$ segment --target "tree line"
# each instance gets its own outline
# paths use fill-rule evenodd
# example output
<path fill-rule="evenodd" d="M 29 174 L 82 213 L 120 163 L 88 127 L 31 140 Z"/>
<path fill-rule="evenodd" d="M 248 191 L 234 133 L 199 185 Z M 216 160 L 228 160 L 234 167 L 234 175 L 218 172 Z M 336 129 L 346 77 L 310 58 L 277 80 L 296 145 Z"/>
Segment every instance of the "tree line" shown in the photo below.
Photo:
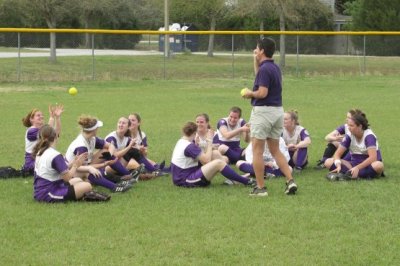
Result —
<path fill-rule="evenodd" d="M 333 31 L 333 15 L 330 9 L 318 0 L 187 0 L 169 0 L 170 22 L 175 22 L 195 25 L 198 30 L 309 30 L 313 31 L 322 30 Z M 0 0 L 0 27 L 101 29 L 144 29 L 155 30 L 163 26 L 164 16 L 164 0 L 12 0 Z M 348 26 L 347 30 L 399 30 L 400 24 L 400 0 L 336 0 L 336 7 L 338 11 L 352 16 L 352 23 Z M 135 35 L 96 36 L 96 48 L 131 49 L 140 41 L 141 36 Z M 91 47 L 90 34 L 82 36 L 70 36 L 66 38 L 56 38 L 56 34 L 50 34 L 50 47 Z M 322 38 L 307 36 L 302 40 L 301 53 L 329 53 L 331 45 Z M 400 51 L 399 47 L 391 41 L 385 42 L 384 36 L 375 42 L 369 44 L 374 46 L 369 48 L 379 54 L 383 54 L 388 48 L 395 53 Z M 253 47 L 258 36 L 235 36 L 235 49 L 248 49 Z M 296 48 L 295 41 L 291 39 L 286 40 L 285 34 L 277 37 L 280 53 L 291 52 Z M 222 38 L 232 38 L 228 36 L 218 36 L 208 35 L 208 41 L 199 42 L 208 52 L 209 57 L 213 55 L 215 38 L 219 38 L 228 46 L 231 40 L 224 42 Z M 24 44 L 37 43 L 37 38 L 49 38 L 45 36 L 29 34 L 24 38 Z M 0 46 L 7 46 L 7 38 L 0 36 Z M 361 45 L 359 40 L 355 39 L 355 45 Z M 280 63 L 284 66 L 284 55 Z"/>

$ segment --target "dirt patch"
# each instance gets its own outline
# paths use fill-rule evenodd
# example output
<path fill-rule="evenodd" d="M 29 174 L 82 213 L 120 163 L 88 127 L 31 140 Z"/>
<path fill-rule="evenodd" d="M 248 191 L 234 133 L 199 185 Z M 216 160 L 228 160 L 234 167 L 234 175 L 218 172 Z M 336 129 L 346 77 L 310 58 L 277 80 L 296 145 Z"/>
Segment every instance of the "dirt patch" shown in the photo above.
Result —
<path fill-rule="evenodd" d="M 66 89 L 65 87 L 57 86 L 48 87 L 40 86 L 14 86 L 0 85 L 0 92 L 23 92 L 42 91 L 65 91 Z"/>

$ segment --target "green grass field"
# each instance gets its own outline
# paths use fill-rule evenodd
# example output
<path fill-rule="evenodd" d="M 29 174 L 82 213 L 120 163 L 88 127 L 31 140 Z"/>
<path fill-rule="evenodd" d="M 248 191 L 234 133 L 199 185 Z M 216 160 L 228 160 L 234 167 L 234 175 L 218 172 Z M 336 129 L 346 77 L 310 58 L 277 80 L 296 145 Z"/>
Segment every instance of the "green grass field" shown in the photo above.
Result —
<path fill-rule="evenodd" d="M 173 186 L 169 177 L 143 182 L 124 194 L 113 194 L 110 202 L 105 204 L 73 203 L 54 205 L 36 203 L 32 198 L 32 178 L 0 180 L 0 221 L 1 265 L 184 265 L 398 265 L 400 261 L 400 247 L 399 176 L 400 172 L 398 152 L 400 144 L 393 136 L 398 129 L 399 97 L 400 80 L 398 76 L 314 76 L 297 78 L 287 75 L 284 79 L 284 108 L 298 110 L 301 124 L 309 130 L 312 140 L 308 169 L 296 178 L 299 188 L 298 195 L 292 197 L 284 196 L 284 179 L 267 181 L 270 196 L 266 198 L 249 198 L 250 189 L 242 186 L 227 187 L 222 185 L 223 177 L 218 175 L 210 187 L 205 189 L 184 189 Z M 169 162 L 172 150 L 180 135 L 181 126 L 188 120 L 193 120 L 196 114 L 206 112 L 210 115 L 212 125 L 227 114 L 230 107 L 236 105 L 242 107 L 246 121 L 250 114 L 250 104 L 239 96 L 240 89 L 245 86 L 252 87 L 251 71 L 248 78 L 225 79 L 195 78 L 188 79 L 115 81 L 0 83 L 0 104 L 2 132 L 0 165 L 20 166 L 23 160 L 25 129 L 20 122 L 22 117 L 35 106 L 47 113 L 47 104 L 63 103 L 66 109 L 62 117 L 63 127 L 58 149 L 63 152 L 79 132 L 77 121 L 79 114 L 91 114 L 103 120 L 105 125 L 98 133 L 103 137 L 115 129 L 118 118 L 133 112 L 139 112 L 143 119 L 142 128 L 149 137 L 149 158 L 158 161 L 165 159 Z M 324 136 L 343 122 L 347 110 L 356 106 L 366 112 L 373 130 L 377 134 L 384 158 L 386 178 L 370 181 L 330 183 L 324 179 L 326 172 L 312 169 L 325 147 Z M 80 90 L 76 97 L 69 96 L 66 91 L 72 84 Z"/>
<path fill-rule="evenodd" d="M 18 81 L 17 69 L 19 69 L 19 79 L 23 82 L 75 82 L 90 81 L 94 79 L 98 81 L 155 80 L 171 80 L 216 79 L 252 79 L 251 51 L 236 53 L 234 57 L 228 52 L 210 57 L 200 54 L 174 54 L 169 60 L 160 55 L 126 56 L 107 56 L 97 55 L 93 58 L 89 56 L 57 56 L 57 63 L 50 63 L 48 57 L 22 57 L 19 62 L 17 58 L 0 58 L 2 69 L 0 73 L 0 82 L 14 82 Z M 297 59 L 296 55 L 286 55 L 285 76 L 311 77 L 326 76 L 341 78 L 347 78 L 356 76 L 393 76 L 398 75 L 400 67 L 400 57 L 366 57 L 364 70 L 364 60 L 363 56 L 307 55 L 300 55 Z M 279 63 L 279 55 L 274 59 Z"/>

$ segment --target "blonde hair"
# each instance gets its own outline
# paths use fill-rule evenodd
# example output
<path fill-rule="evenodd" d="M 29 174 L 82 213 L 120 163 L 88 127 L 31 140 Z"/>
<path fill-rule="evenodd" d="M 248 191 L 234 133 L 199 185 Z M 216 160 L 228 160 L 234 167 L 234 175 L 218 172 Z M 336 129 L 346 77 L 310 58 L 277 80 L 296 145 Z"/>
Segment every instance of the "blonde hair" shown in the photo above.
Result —
<path fill-rule="evenodd" d="M 292 110 L 285 112 L 290 115 L 291 120 L 295 121 L 296 126 L 297 125 L 301 124 L 299 123 L 298 112 L 297 110 L 296 110 Z"/>

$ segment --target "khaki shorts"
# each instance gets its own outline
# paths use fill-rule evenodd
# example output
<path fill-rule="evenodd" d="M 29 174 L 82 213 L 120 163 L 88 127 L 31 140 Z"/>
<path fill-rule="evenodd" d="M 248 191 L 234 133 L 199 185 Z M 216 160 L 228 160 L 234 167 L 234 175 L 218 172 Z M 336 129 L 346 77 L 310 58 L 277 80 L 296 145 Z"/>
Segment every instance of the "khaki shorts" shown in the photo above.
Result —
<path fill-rule="evenodd" d="M 283 129 L 283 120 L 284 114 L 283 107 L 263 106 L 254 106 L 251 113 L 250 121 L 250 132 L 251 132 L 250 136 L 257 139 L 264 140 L 268 138 L 275 139 L 279 139 L 282 133 Z"/>

